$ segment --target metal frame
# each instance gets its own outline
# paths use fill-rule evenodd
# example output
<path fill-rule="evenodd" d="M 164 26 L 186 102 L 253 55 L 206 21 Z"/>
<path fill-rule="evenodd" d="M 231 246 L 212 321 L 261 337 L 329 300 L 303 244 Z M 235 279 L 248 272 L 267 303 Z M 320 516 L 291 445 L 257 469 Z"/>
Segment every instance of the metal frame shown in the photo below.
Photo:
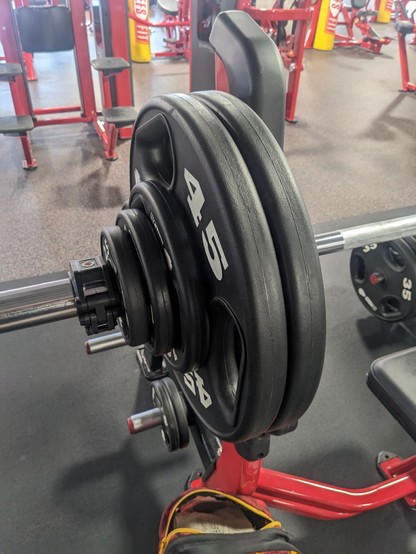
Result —
<path fill-rule="evenodd" d="M 262 467 L 262 461 L 247 461 L 238 454 L 234 446 L 229 443 L 222 443 L 222 452 L 216 463 L 215 470 L 205 480 L 199 478 L 192 481 L 191 488 L 209 487 L 234 494 L 242 494 L 263 501 L 269 506 L 312 518 L 327 520 L 345 519 L 380 507 L 400 499 L 405 499 L 409 506 L 414 507 L 416 503 L 416 455 L 403 460 L 397 457 L 383 463 L 385 469 L 390 471 L 391 476 L 379 483 L 362 489 L 348 489 L 268 469 Z"/>
<path fill-rule="evenodd" d="M 400 65 L 401 70 L 402 88 L 402 92 L 416 92 L 416 83 L 410 82 L 409 66 L 408 62 L 407 49 L 406 35 L 402 34 L 401 32 L 397 31 Z M 415 33 L 414 42 L 416 39 L 416 25 L 414 25 L 413 33 Z"/>

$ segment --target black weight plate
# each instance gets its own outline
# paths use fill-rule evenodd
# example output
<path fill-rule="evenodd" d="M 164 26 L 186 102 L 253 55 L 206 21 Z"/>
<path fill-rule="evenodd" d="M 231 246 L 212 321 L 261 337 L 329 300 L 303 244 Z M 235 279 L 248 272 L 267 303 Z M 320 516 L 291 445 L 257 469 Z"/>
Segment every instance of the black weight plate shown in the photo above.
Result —
<path fill-rule="evenodd" d="M 178 449 L 187 447 L 189 443 L 189 427 L 187 419 L 186 405 L 180 394 L 176 385 L 173 380 L 168 377 L 163 379 L 162 381 L 171 399 L 176 419 L 179 439 Z"/>
<path fill-rule="evenodd" d="M 176 330 L 174 346 L 170 354 L 166 359 L 167 367 L 175 371 L 191 371 L 197 369 L 206 357 L 208 346 L 208 331 L 198 270 L 187 246 L 188 238 L 186 230 L 180 217 L 178 207 L 175 208 L 175 200 L 167 195 L 165 191 L 152 182 L 140 182 L 131 190 L 130 204 L 133 209 L 143 210 L 153 225 L 160 243 L 160 247 L 165 254 L 170 272 L 169 280 L 173 285 L 174 293 L 176 300 L 172 298 L 174 305 Z"/>
<path fill-rule="evenodd" d="M 115 226 L 104 229 L 101 234 L 101 251 L 104 258 L 110 265 L 115 273 L 123 304 L 123 315 L 118 321 L 127 343 L 131 346 L 137 346 L 147 342 L 150 335 L 150 316 L 148 307 L 149 303 L 146 294 L 146 286 L 134 247 L 128 234 L 119 227 Z"/>
<path fill-rule="evenodd" d="M 350 262 L 350 272 L 354 288 L 361 302 L 370 313 L 385 321 L 396 322 L 416 316 L 416 254 L 414 248 L 414 241 L 409 238 L 375 244 L 371 244 L 352 250 Z"/>
<path fill-rule="evenodd" d="M 166 378 L 152 382 L 152 401 L 155 406 L 161 409 L 162 413 L 162 423 L 163 437 L 166 445 L 169 451 L 174 451 L 178 450 L 180 443 L 179 428 L 172 399 L 170 393 L 170 389 L 166 384 Z"/>
<path fill-rule="evenodd" d="M 129 233 L 136 250 L 146 281 L 150 302 L 152 326 L 149 348 L 155 356 L 164 354 L 172 350 L 174 328 L 172 304 L 168 284 L 168 268 L 159 242 L 155 235 L 154 228 L 143 212 L 138 210 L 124 209 L 117 217 L 116 224 Z"/>
<path fill-rule="evenodd" d="M 240 154 L 229 134 L 210 110 L 188 95 L 171 95 L 154 99 L 143 108 L 136 122 L 131 151 L 131 182 L 134 187 L 131 193 L 131 206 L 137 208 L 142 203 L 151 221 L 155 223 L 172 263 L 173 278 L 177 287 L 182 286 L 178 273 L 195 275 L 203 291 L 204 310 L 209 320 L 209 340 L 207 354 L 197 365 L 197 370 L 185 375 L 170 357 L 166 359 L 173 375 L 196 414 L 211 431 L 224 440 L 235 441 L 254 437 L 268 429 L 274 420 L 281 404 L 286 381 L 287 359 L 286 319 L 278 266 L 268 225 L 252 179 Z M 168 211 L 179 223 L 179 237 L 175 236 L 180 252 L 171 250 L 172 236 L 176 235 L 175 224 L 164 218 Z M 181 294 L 178 294 L 182 328 L 192 334 L 191 322 L 183 318 Z M 182 267 L 184 251 L 189 255 L 189 266 Z M 182 236 L 181 224 L 186 232 Z"/>
<path fill-rule="evenodd" d="M 270 430 L 293 426 L 308 408 L 314 397 L 319 384 L 324 360 L 326 331 L 324 291 L 320 265 L 313 232 L 303 199 L 291 173 L 281 148 L 263 121 L 242 101 L 228 94 L 215 91 L 192 94 L 213 111 L 229 132 L 242 155 L 257 189 L 272 235 L 280 271 L 285 302 L 288 332 L 288 373 L 284 399 L 277 417 Z"/>

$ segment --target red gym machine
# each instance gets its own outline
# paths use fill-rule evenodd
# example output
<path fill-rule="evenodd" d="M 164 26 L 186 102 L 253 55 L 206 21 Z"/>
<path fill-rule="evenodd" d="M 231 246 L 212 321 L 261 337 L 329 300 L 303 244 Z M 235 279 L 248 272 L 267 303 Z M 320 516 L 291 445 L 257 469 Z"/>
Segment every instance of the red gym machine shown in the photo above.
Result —
<path fill-rule="evenodd" d="M 392 37 L 381 37 L 370 23 L 377 16 L 378 12 L 369 8 L 369 0 L 353 0 L 347 5 L 341 2 L 335 2 L 331 4 L 331 8 L 328 16 L 331 20 L 331 31 L 334 35 L 335 39 L 333 43 L 333 47 L 352 47 L 357 46 L 375 53 L 380 53 L 382 46 L 391 43 Z M 306 41 L 306 47 L 311 48 L 314 44 L 317 27 L 322 4 L 322 0 L 318 0 L 314 5 L 314 12 L 311 24 Z M 339 27 L 345 27 L 346 34 L 341 34 L 335 30 Z M 357 38 L 354 31 L 356 29 L 359 31 L 361 36 Z"/>
<path fill-rule="evenodd" d="M 347 36 L 335 32 L 335 38 L 334 47 L 344 47 L 358 46 L 375 53 L 380 53 L 382 46 L 390 43 L 392 39 L 389 37 L 380 37 L 370 23 L 371 19 L 377 16 L 377 11 L 368 9 L 368 0 L 352 0 L 350 7 L 342 3 L 338 17 L 338 26 L 345 26 Z M 353 28 L 357 28 L 361 34 L 361 38 L 356 38 Z"/>
<path fill-rule="evenodd" d="M 165 29 L 165 34 L 164 43 L 167 50 L 151 53 L 155 58 L 184 56 L 188 61 L 190 56 L 190 47 L 189 43 L 190 37 L 190 4 L 189 0 L 159 0 L 158 6 L 163 14 L 163 19 L 160 21 L 151 21 L 148 17 L 144 18 L 140 15 L 130 11 L 128 15 L 130 19 L 134 21 L 145 29 Z"/>
<path fill-rule="evenodd" d="M 405 2 L 397 2 L 395 18 L 396 19 L 395 26 L 397 31 L 399 51 L 400 62 L 402 82 L 402 92 L 416 92 L 416 84 L 410 81 L 409 67 L 408 62 L 406 36 L 413 34 L 415 35 L 409 44 L 416 45 L 416 25 L 414 21 L 415 12 L 408 14 Z"/>
<path fill-rule="evenodd" d="M 301 73 L 304 68 L 303 61 L 304 47 L 308 28 L 313 15 L 312 0 L 297 0 L 288 8 L 284 6 L 284 1 L 276 1 L 272 9 L 257 9 L 251 0 L 237 0 L 237 9 L 247 12 L 277 44 L 285 67 L 288 71 L 286 103 L 286 110 L 285 117 L 287 122 L 296 123 L 295 113 Z M 280 30 L 284 30 L 288 22 L 293 22 L 292 32 L 280 34 Z"/>
<path fill-rule="evenodd" d="M 123 3 L 115 2 L 102 2 L 102 11 L 108 27 L 106 37 L 108 43 L 106 49 L 101 48 L 97 40 L 97 60 L 90 59 L 84 0 L 69 0 L 65 6 L 50 5 L 43 7 L 31 7 L 22 5 L 15 8 L 10 0 L 0 0 L 0 37 L 6 61 L 0 67 L 0 79 L 9 82 L 16 116 L 0 118 L 0 133 L 20 137 L 24 153 L 23 168 L 34 169 L 37 165 L 32 153 L 28 132 L 35 127 L 79 123 L 92 123 L 104 146 L 104 154 L 107 160 L 117 160 L 116 146 L 117 138 L 129 138 L 136 115 L 133 105 L 133 98 L 128 49 L 127 16 Z M 73 49 L 79 87 L 80 105 L 37 108 L 32 105 L 23 53 L 66 51 Z M 100 113 L 96 107 L 91 66 L 99 72 L 101 88 L 103 109 Z M 51 29 L 49 34 L 44 33 L 44 28 Z M 61 116 L 67 113 L 72 115 Z"/>

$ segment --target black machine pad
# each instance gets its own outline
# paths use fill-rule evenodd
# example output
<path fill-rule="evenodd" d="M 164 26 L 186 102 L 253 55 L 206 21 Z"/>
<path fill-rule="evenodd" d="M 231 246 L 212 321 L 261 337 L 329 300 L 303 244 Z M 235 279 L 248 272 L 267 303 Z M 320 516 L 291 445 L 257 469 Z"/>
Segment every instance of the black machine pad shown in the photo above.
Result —
<path fill-rule="evenodd" d="M 71 15 L 68 8 L 61 6 L 39 7 L 22 7 L 16 10 L 16 19 L 23 51 L 31 53 L 40 52 L 55 52 L 72 50 L 74 47 L 74 38 Z"/>
<path fill-rule="evenodd" d="M 415 441 L 416 439 L 416 347 L 411 349 L 400 351 L 378 359 L 374 361 L 367 376 L 367 384 L 372 391 L 386 407 Z"/>

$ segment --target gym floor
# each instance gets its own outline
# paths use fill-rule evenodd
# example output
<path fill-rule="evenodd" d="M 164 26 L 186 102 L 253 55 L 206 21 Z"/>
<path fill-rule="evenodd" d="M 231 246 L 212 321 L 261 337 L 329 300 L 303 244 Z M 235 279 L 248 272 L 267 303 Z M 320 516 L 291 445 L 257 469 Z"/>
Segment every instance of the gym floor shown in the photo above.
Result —
<path fill-rule="evenodd" d="M 62 553 L 156 553 L 158 520 L 166 503 L 182 491 L 187 475 L 200 464 L 194 447 L 170 455 L 164 448 L 157 429 L 135 438 L 128 436 L 125 417 L 148 406 L 147 386 L 139 377 L 133 350 L 123 349 L 87 358 L 83 351 L 83 330 L 72 320 L 0 336 L 1 365 L 0 370 L 0 551 L 5 554 Z M 286 126 L 285 151 L 317 231 L 338 228 L 380 211 L 396 216 L 416 209 L 416 94 L 400 94 L 400 71 L 396 41 L 391 42 L 379 56 L 355 49 L 339 49 L 329 53 L 306 51 L 297 110 L 298 124 Z M 405 457 L 414 453 L 414 443 L 366 387 L 364 378 L 372 360 L 383 354 L 412 346 L 415 341 L 399 326 L 391 327 L 369 316 L 356 297 L 349 280 L 349 252 L 322 257 L 328 316 L 328 340 L 324 372 L 317 396 L 294 433 L 274 439 L 265 466 L 346 487 L 361 488 L 379 481 L 374 459 L 380 450 L 389 450 Z M 32 173 L 20 169 L 21 153 L 17 139 L 0 136 L 0 286 L 7 289 L 9 281 L 67 270 L 67 259 L 97 254 L 101 228 L 111 225 L 129 191 L 128 174 L 129 142 L 119 144 L 119 160 L 110 164 L 102 158 L 100 141 L 88 126 L 38 128 L 31 133 L 34 153 L 40 167 Z M 373 512 L 337 522 L 316 521 L 281 512 L 276 514 L 304 554 L 351 554 L 362 550 L 371 554 L 416 554 L 416 515 L 399 501 Z M 39 55 L 34 58 L 39 81 L 30 86 L 36 103 L 43 106 L 76 100 L 77 88 L 73 78 L 71 54 L 59 54 L 52 59 Z M 159 60 L 147 65 L 134 65 L 133 72 L 137 109 L 153 95 L 171 92 L 187 92 L 189 67 L 185 61 Z M 0 99 L 3 113 L 10 108 L 8 86 L 1 82 Z M 416 81 L 416 50 L 409 48 L 409 65 Z M 379 29 L 380 34 L 395 34 L 392 26 Z"/>

